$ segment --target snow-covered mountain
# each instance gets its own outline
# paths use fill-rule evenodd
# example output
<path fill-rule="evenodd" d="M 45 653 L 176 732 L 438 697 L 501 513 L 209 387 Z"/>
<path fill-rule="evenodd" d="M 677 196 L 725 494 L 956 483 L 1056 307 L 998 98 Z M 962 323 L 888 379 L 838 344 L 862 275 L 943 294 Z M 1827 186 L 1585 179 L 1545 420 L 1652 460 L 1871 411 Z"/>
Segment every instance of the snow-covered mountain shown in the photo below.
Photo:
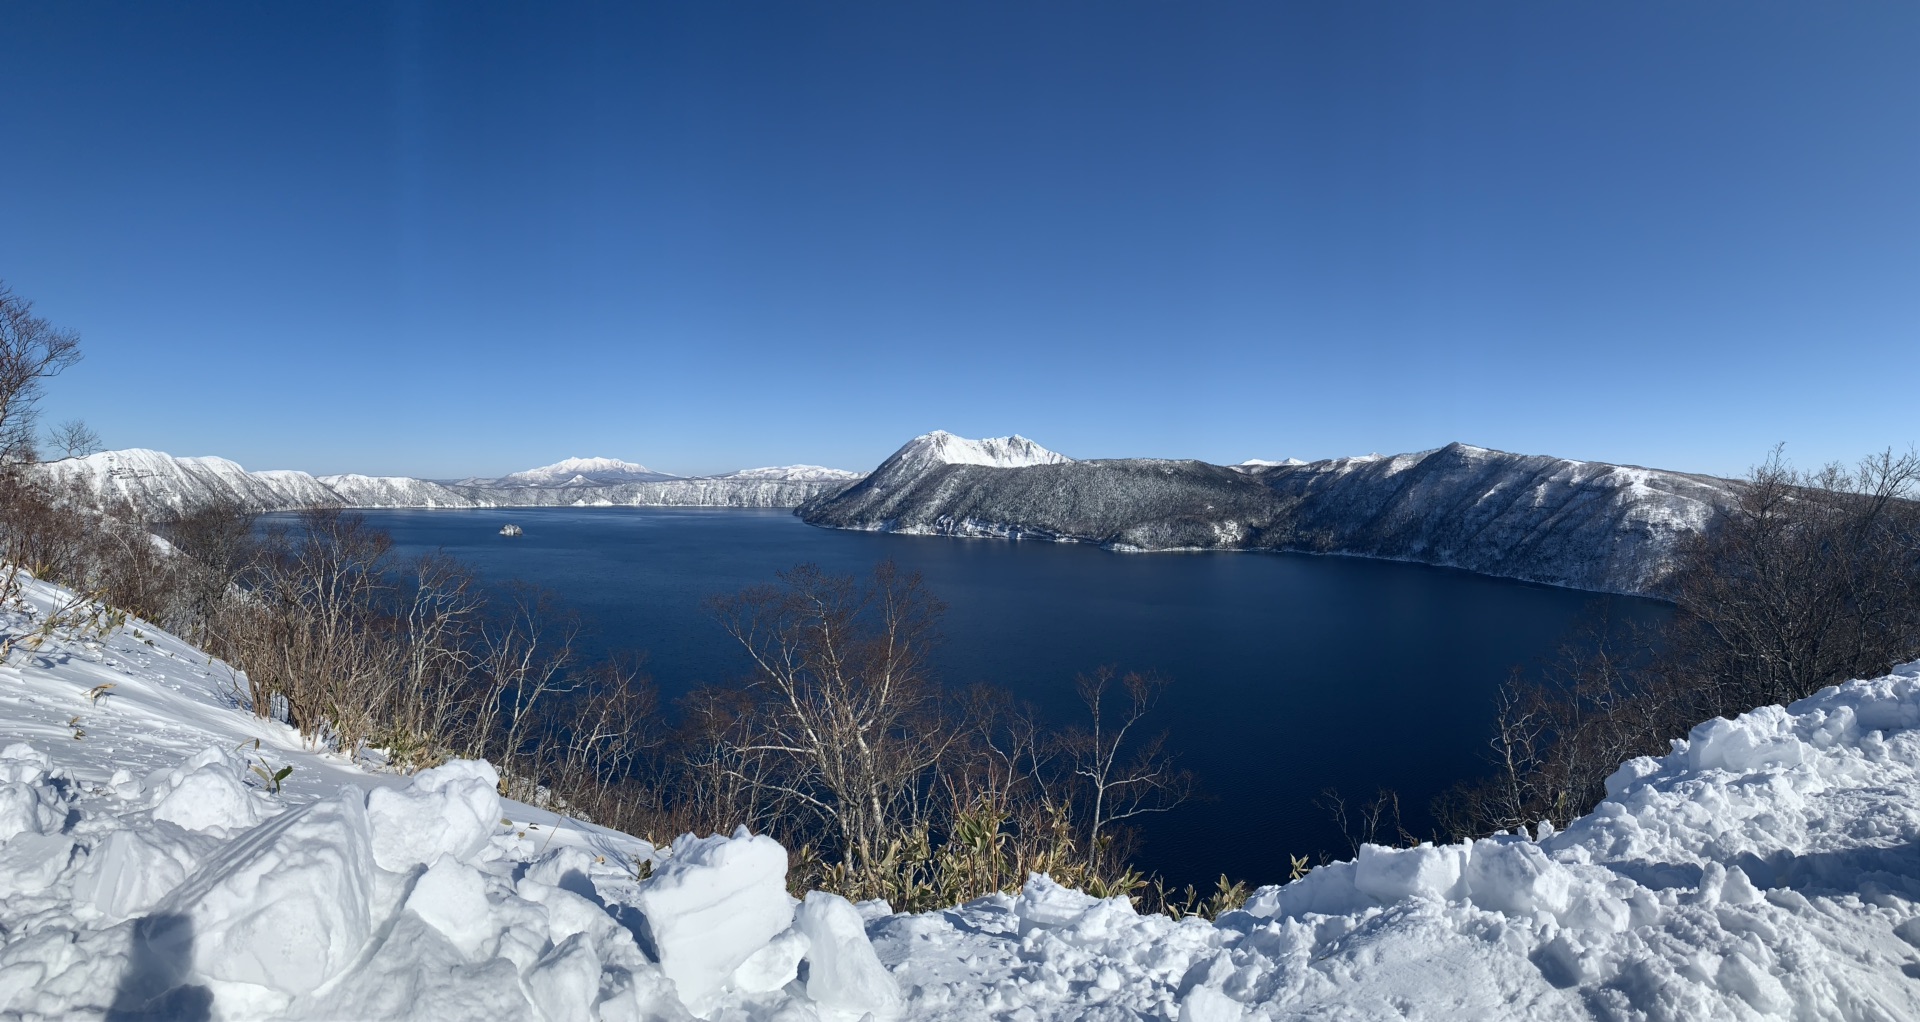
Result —
<path fill-rule="evenodd" d="M 168 1018 L 287 1020 L 471 1019 L 972 1022 L 1347 1020 L 1893 1020 L 1920 1015 L 1920 663 L 1696 728 L 1666 756 L 1631 760 L 1607 781 L 1608 799 L 1565 829 L 1446 845 L 1362 846 L 1353 861 L 1322 864 L 1294 883 L 1265 885 L 1216 921 L 1139 913 L 1125 897 L 1100 899 L 1034 875 L 1021 890 L 914 916 L 820 892 L 788 897 L 788 852 L 767 836 L 683 836 L 666 848 L 501 798 L 492 766 L 459 759 L 409 778 L 315 748 L 290 729 L 237 707 L 234 670 L 144 621 L 73 631 L 43 625 L 73 594 L 30 579 L 0 611 L 0 635 L 45 635 L 0 661 L 0 1017 L 29 1019 Z"/>
<path fill-rule="evenodd" d="M 727 479 L 826 481 L 849 482 L 861 478 L 861 473 L 812 465 L 798 465 L 765 467 L 744 469 L 718 475 L 712 478 Z"/>
<path fill-rule="evenodd" d="M 1046 539 L 1097 543 L 1121 550 L 1218 549 L 1301 550 L 1407 560 L 1590 590 L 1635 593 L 1658 592 L 1678 540 L 1703 528 L 1736 495 L 1739 484 L 1718 478 L 1502 452 L 1460 444 L 1414 454 L 1225 467 L 1197 461 L 1126 459 L 1071 461 L 1032 446 L 1050 457 L 1014 464 L 968 458 L 977 442 L 931 433 L 910 442 L 862 481 L 804 504 L 798 512 L 809 523 L 830 527 L 916 534 Z M 960 460 L 941 460 L 943 451 L 962 451 Z"/>
<path fill-rule="evenodd" d="M 456 508 L 476 506 L 472 499 L 454 486 L 407 477 L 388 476 L 380 477 L 357 474 L 318 476 L 319 481 L 333 492 L 342 506 L 367 508 L 380 507 Z"/>
<path fill-rule="evenodd" d="M 919 469 L 941 465 L 973 465 L 1004 468 L 1071 463 L 1074 459 L 1046 449 L 1019 435 L 974 440 L 960 437 L 941 429 L 914 438 L 883 462 L 881 469 Z"/>
<path fill-rule="evenodd" d="M 171 514 L 214 502 L 232 503 L 255 511 L 338 505 L 341 497 L 309 473 L 294 471 L 249 472 L 230 460 L 216 457 L 177 457 L 154 450 L 133 449 L 105 452 L 41 464 L 39 470 L 60 485 L 79 486 L 107 501 L 129 503 L 154 514 Z"/>
<path fill-rule="evenodd" d="M 78 486 L 104 499 L 129 502 L 154 515 L 165 517 L 213 502 L 228 502 L 259 512 L 335 506 L 448 508 L 534 506 L 696 506 L 789 508 L 847 485 L 860 475 L 816 466 L 753 469 L 716 476 L 674 478 L 637 465 L 605 459 L 575 459 L 494 480 L 443 483 L 411 478 L 347 474 L 316 477 L 301 471 L 250 471 L 222 458 L 182 458 L 151 450 L 125 450 L 44 463 L 37 469 L 58 484 Z"/>
<path fill-rule="evenodd" d="M 656 472 L 640 464 L 606 458 L 569 458 L 553 464 L 514 473 L 493 480 L 477 479 L 464 481 L 468 484 L 503 488 L 522 487 L 617 485 L 630 482 L 648 482 L 680 478 L 671 474 Z"/>

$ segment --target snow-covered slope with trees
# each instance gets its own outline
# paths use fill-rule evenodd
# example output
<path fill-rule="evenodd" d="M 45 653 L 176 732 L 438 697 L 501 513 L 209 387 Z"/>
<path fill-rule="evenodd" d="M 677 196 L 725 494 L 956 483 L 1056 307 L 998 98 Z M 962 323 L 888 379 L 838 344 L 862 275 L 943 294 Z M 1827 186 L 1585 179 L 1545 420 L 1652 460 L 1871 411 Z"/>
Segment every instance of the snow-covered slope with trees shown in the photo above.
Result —
<path fill-rule="evenodd" d="M 438 508 L 629 505 L 788 508 L 841 488 L 860 475 L 808 465 L 751 469 L 714 476 L 674 477 L 611 459 L 575 459 L 495 479 L 444 483 L 405 477 L 379 477 L 351 474 L 316 477 L 300 471 L 247 471 L 234 462 L 218 458 L 184 458 L 146 449 L 105 452 L 41 464 L 37 469 L 58 484 L 78 486 L 105 500 L 128 502 L 153 515 L 168 516 L 214 502 L 232 503 L 259 512 L 334 506 Z"/>
<path fill-rule="evenodd" d="M 330 505 L 339 502 L 334 492 L 310 474 L 296 471 L 248 472 L 235 462 L 215 457 L 178 457 L 144 448 L 104 452 L 42 464 L 39 470 L 62 485 L 79 485 L 105 500 L 130 503 L 151 512 L 176 513 L 202 503 L 222 501 L 257 510 Z"/>
<path fill-rule="evenodd" d="M 936 433 L 914 439 L 859 483 L 808 502 L 798 511 L 810 524 L 919 534 L 1054 539 L 1097 543 L 1124 550 L 1213 549 L 1303 550 L 1408 560 L 1592 590 L 1640 593 L 1658 592 L 1678 541 L 1704 527 L 1734 497 L 1738 484 L 1718 478 L 1494 451 L 1460 444 L 1410 455 L 1218 466 L 1202 462 L 1146 459 L 992 461 L 940 458 L 937 452 L 975 443 Z"/>
<path fill-rule="evenodd" d="M 11 1018 L 502 1019 L 930 1020 L 1637 1019 L 1896 1020 L 1920 1015 L 1920 664 L 1696 729 L 1665 758 L 1630 761 L 1610 781 L 1608 801 L 1558 834 L 1516 835 L 1451 846 L 1363 847 L 1356 861 L 1323 865 L 1297 883 L 1259 888 L 1241 911 L 1177 921 L 1031 879 L 1022 891 L 915 916 L 784 889 L 786 850 L 762 836 L 683 838 L 666 849 L 501 799 L 486 764 L 458 761 L 407 779 L 306 747 L 292 730 L 242 711 L 230 669 L 141 621 L 114 622 L 55 587 L 31 582 L 0 613 L 8 653 L 0 670 L 0 1015 Z"/>

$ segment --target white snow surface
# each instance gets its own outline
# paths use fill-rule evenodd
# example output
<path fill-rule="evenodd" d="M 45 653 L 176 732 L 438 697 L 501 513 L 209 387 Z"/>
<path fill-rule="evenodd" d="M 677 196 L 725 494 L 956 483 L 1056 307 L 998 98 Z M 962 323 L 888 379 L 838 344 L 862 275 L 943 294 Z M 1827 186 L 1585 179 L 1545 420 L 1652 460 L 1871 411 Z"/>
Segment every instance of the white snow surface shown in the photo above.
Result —
<path fill-rule="evenodd" d="M 1920 664 L 1697 728 L 1666 757 L 1632 760 L 1610 779 L 1608 800 L 1564 831 L 1413 848 L 1364 847 L 1355 861 L 1322 866 L 1298 883 L 1259 888 L 1245 907 L 1214 922 L 1139 914 L 1123 899 L 1099 900 L 1035 876 L 1021 892 L 912 916 L 814 891 L 798 902 L 785 892 L 786 851 L 765 836 L 685 836 L 666 849 L 501 799 L 488 764 L 457 761 L 407 778 L 307 746 L 289 728 L 245 713 L 234 697 L 243 678 L 185 643 L 135 620 L 91 636 L 60 631 L 36 647 L 27 638 L 69 593 L 32 581 L 0 620 L 14 646 L 0 669 L 0 1018 L 435 1019 L 1017 1020 L 1494 1019 L 1914 1019 L 1920 1006 Z M 294 769 L 276 793 L 254 767 Z"/>

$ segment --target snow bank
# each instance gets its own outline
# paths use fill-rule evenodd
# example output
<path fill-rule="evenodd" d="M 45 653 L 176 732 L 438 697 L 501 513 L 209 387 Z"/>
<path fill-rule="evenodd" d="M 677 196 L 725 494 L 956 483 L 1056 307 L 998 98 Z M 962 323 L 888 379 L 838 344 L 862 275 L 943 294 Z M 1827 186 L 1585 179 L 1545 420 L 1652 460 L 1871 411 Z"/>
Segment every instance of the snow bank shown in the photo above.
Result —
<path fill-rule="evenodd" d="M 0 668 L 0 1017 L 63 1018 L 78 1016 L 282 1019 L 547 1019 L 833 1018 L 897 1005 L 898 998 L 851 905 L 814 905 L 796 921 L 784 848 L 762 835 L 683 837 L 668 850 L 501 799 L 497 773 L 484 762 L 452 762 L 407 778 L 363 773 L 339 759 L 310 751 L 285 727 L 240 712 L 233 701 L 240 678 L 178 641 L 135 621 L 105 637 L 59 639 Z M 31 582 L 20 605 L 0 609 L 0 632 L 24 632 L 66 595 Z M 284 791 L 263 780 L 290 765 Z M 110 679 L 106 697 L 86 694 Z"/>
<path fill-rule="evenodd" d="M 984 1017 L 1026 1006 L 1038 1017 L 1153 1017 L 1173 1019 L 1329 1018 L 1920 1019 L 1920 1015 L 1920 679 L 1919 663 L 1888 677 L 1831 688 L 1798 703 L 1702 724 L 1668 756 L 1631 761 L 1612 778 L 1609 800 L 1560 834 L 1397 849 L 1364 847 L 1355 861 L 1328 865 L 1285 887 L 1264 887 L 1216 924 L 1141 915 L 1036 878 L 1017 898 L 991 898 L 939 915 L 891 918 L 877 928 L 875 946 L 924 1017 Z"/>
<path fill-rule="evenodd" d="M 843 901 L 811 902 L 798 921 L 785 886 L 786 852 L 769 838 L 746 834 L 682 839 L 663 853 L 630 842 L 635 859 L 613 861 L 574 842 L 546 849 L 503 812 L 491 767 L 460 761 L 422 773 L 401 789 L 345 786 L 329 797 L 293 804 L 256 789 L 229 790 L 232 764 L 219 748 L 192 758 L 134 797 L 77 784 L 39 750 L 16 744 L 0 755 L 12 833 L 0 848 L 0 882 L 33 899 L 6 908 L 7 943 L 0 950 L 0 1013 L 53 1016 L 90 1011 L 171 1012 L 204 1004 L 224 1016 L 283 1018 L 522 1017 L 551 1019 L 727 1017 L 748 1003 L 802 1005 L 826 1012 L 888 1010 L 899 1000 L 852 907 Z M 635 879 L 638 858 L 660 861 L 650 880 Z M 808 960 L 815 966 L 804 984 L 797 975 Z"/>
<path fill-rule="evenodd" d="M 914 916 L 813 891 L 798 903 L 786 893 L 786 851 L 760 835 L 684 837 L 665 849 L 500 799 L 491 767 L 458 761 L 408 778 L 374 774 L 304 748 L 294 733 L 236 710 L 230 695 L 241 679 L 178 640 L 135 622 L 104 637 L 58 640 L 0 665 L 0 1018 L 153 1017 L 280 1019 L 811 1020 L 1086 1019 L 1221 1022 L 1262 1019 L 1920 1019 L 1920 665 L 1697 728 L 1667 756 L 1627 762 L 1608 782 L 1609 799 L 1560 833 L 1397 849 L 1370 846 L 1293 884 L 1263 888 L 1220 921 L 1173 920 L 1032 878 L 1021 892 Z M 21 634 L 65 594 L 33 582 L 19 605 L 0 609 L 0 631 Z M 254 768 L 294 767 L 283 790 L 266 791 Z"/>

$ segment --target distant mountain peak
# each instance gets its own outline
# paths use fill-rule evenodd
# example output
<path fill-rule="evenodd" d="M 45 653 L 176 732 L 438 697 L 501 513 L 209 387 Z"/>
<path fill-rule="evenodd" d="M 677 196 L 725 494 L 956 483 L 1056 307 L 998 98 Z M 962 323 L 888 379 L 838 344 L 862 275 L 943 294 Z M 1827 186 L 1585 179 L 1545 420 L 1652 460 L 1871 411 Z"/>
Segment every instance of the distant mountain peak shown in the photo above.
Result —
<path fill-rule="evenodd" d="M 639 464 L 611 458 L 587 458 L 571 457 L 552 464 L 509 474 L 492 482 L 501 486 L 574 486 L 636 481 L 648 481 L 675 478 L 669 474 L 657 472 Z"/>
<path fill-rule="evenodd" d="M 796 465 L 749 468 L 720 474 L 714 478 L 750 480 L 815 480 L 819 481 L 850 480 L 861 478 L 862 473 L 808 464 L 794 464 Z"/>
<path fill-rule="evenodd" d="M 1074 459 L 1047 449 L 1020 435 L 974 439 L 964 438 L 943 430 L 936 430 L 915 438 L 902 447 L 888 460 L 918 464 L 974 465 L 1009 468 L 1071 463 Z"/>

